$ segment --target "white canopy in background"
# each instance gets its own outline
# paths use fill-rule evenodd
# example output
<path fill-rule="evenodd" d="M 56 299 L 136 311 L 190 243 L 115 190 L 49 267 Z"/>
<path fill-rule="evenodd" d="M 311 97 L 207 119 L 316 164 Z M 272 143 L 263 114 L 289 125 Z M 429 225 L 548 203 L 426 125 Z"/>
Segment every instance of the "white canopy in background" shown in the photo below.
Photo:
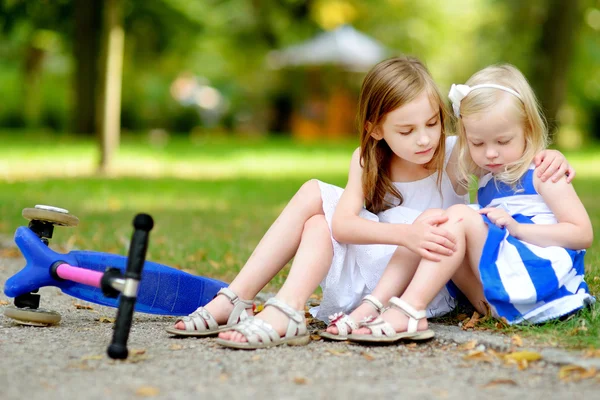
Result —
<path fill-rule="evenodd" d="M 311 65 L 338 65 L 349 70 L 363 72 L 369 69 L 387 56 L 387 49 L 377 41 L 347 25 L 344 25 L 332 31 L 321 33 L 314 38 L 297 45 L 280 50 L 271 51 L 268 55 L 268 63 L 273 68 L 280 68 L 288 66 Z"/>

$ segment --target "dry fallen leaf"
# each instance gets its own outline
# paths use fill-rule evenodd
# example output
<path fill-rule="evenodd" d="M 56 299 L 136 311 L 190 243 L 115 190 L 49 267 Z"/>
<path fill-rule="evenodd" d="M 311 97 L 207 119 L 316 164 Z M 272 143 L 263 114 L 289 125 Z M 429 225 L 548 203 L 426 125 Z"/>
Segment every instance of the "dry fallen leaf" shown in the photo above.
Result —
<path fill-rule="evenodd" d="M 591 378 L 597 375 L 597 370 L 593 367 L 587 369 L 580 366 L 574 365 L 569 365 L 561 367 L 559 371 L 559 378 L 566 382 L 575 382 Z"/>
<path fill-rule="evenodd" d="M 0 305 L 9 305 L 10 303 L 8 301 L 0 300 Z"/>
<path fill-rule="evenodd" d="M 182 345 L 178 344 L 173 344 L 168 348 L 171 350 L 180 350 L 184 348 Z"/>
<path fill-rule="evenodd" d="M 316 334 L 312 334 L 314 335 L 310 335 L 311 340 L 314 341 L 318 341 L 322 339 L 320 335 Z"/>
<path fill-rule="evenodd" d="M 101 317 L 95 320 L 98 321 L 102 323 L 113 323 L 115 322 L 115 318 L 107 317 Z"/>
<path fill-rule="evenodd" d="M 151 386 L 142 386 L 137 389 L 135 393 L 137 396 L 148 397 L 152 397 L 157 396 L 160 392 L 159 388 Z"/>
<path fill-rule="evenodd" d="M 17 247 L 12 247 L 8 248 L 0 249 L 0 257 L 5 258 L 20 258 L 21 256 L 21 252 L 19 251 Z"/>
<path fill-rule="evenodd" d="M 588 349 L 590 350 L 586 350 L 583 355 L 586 358 L 600 358 L 600 349 Z"/>
<path fill-rule="evenodd" d="M 523 346 L 523 342 L 522 338 L 518 335 L 513 335 L 511 338 L 511 342 L 514 346 L 521 347 Z"/>
<path fill-rule="evenodd" d="M 477 340 L 472 340 L 470 341 L 465 343 L 459 346 L 458 349 L 463 350 L 472 350 L 476 347 L 478 343 Z"/>
<path fill-rule="evenodd" d="M 542 357 L 539 353 L 531 351 L 517 351 L 519 352 L 515 352 L 507 354 L 504 357 L 505 360 L 513 360 L 518 362 L 524 360 L 529 362 L 534 361 L 540 360 Z"/>
<path fill-rule="evenodd" d="M 219 380 L 222 382 L 224 382 L 228 380 L 229 378 L 229 376 L 225 373 L 221 373 L 219 376 Z"/>
<path fill-rule="evenodd" d="M 371 361 L 375 359 L 376 358 L 372 355 L 366 352 L 361 352 L 361 354 L 367 361 Z"/>
<path fill-rule="evenodd" d="M 404 346 L 406 348 L 415 348 L 417 347 L 417 343 L 413 342 L 411 343 L 409 343 Z"/>
<path fill-rule="evenodd" d="M 252 361 L 257 361 L 261 359 L 261 356 L 257 355 L 255 355 L 252 357 Z"/>
<path fill-rule="evenodd" d="M 307 379 L 303 377 L 295 377 L 293 380 L 294 383 L 300 385 L 308 384 L 307 383 Z"/>
<path fill-rule="evenodd" d="M 327 349 L 326 351 L 333 355 L 340 356 L 346 356 L 350 354 L 345 350 Z"/>
<path fill-rule="evenodd" d="M 89 355 L 81 357 L 81 360 L 99 360 L 104 359 L 104 356 L 102 355 Z"/>
<path fill-rule="evenodd" d="M 468 353 L 468 354 L 463 357 L 463 359 L 468 360 L 486 362 L 491 363 L 493 360 L 492 356 L 491 356 L 485 352 L 480 350 L 475 350 Z"/>
<path fill-rule="evenodd" d="M 76 309 L 93 310 L 93 308 L 92 306 L 76 303 L 73 304 Z"/>
<path fill-rule="evenodd" d="M 508 379 L 498 379 L 489 382 L 481 387 L 484 388 L 490 388 L 499 385 L 508 385 L 517 386 L 517 384 L 514 380 Z"/>
<path fill-rule="evenodd" d="M 479 314 L 475 311 L 471 317 L 468 321 L 469 322 L 464 323 L 462 327 L 463 330 L 471 329 L 475 328 L 476 325 L 479 321 Z"/>

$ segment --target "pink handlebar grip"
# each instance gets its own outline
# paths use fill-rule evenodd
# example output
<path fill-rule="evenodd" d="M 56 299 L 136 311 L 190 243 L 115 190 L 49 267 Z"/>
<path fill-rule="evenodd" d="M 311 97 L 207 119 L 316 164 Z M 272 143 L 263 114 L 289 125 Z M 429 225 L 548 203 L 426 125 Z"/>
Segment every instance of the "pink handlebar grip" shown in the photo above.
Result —
<path fill-rule="evenodd" d="M 99 288 L 101 287 L 101 281 L 103 273 L 73 266 L 64 263 L 59 265 L 56 269 L 56 273 L 60 278 Z"/>

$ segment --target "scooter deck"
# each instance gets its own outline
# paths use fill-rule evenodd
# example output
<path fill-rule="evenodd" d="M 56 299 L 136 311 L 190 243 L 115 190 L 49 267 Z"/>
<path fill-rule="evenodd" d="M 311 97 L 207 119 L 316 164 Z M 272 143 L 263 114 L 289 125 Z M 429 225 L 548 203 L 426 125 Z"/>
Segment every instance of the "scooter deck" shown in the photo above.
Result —
<path fill-rule="evenodd" d="M 57 253 L 49 248 L 28 227 L 19 227 L 15 234 L 15 242 L 23 254 L 27 262 L 24 268 L 7 280 L 4 291 L 7 296 L 12 297 L 28 293 L 44 286 L 56 286 L 68 295 L 97 304 L 114 307 L 118 307 L 118 298 L 108 298 L 103 295 L 101 289 L 70 281 L 54 279 L 50 272 L 51 266 L 58 261 L 62 261 L 73 266 L 103 272 L 109 267 L 119 268 L 123 274 L 127 264 L 127 257 L 107 253 L 87 251 L 72 251 L 66 254 Z M 187 315 L 209 302 L 226 283 L 208 277 L 196 276 L 155 262 L 145 261 L 143 270 L 135 310 L 144 313 L 176 316 Z"/>

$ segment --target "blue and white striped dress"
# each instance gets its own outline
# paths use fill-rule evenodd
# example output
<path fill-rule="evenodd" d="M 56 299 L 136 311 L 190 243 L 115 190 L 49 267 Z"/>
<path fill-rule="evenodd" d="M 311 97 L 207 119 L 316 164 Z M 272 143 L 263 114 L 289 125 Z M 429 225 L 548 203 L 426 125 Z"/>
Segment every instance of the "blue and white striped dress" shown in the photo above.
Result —
<path fill-rule="evenodd" d="M 508 322 L 512 324 L 523 322 L 538 323 L 563 316 L 595 302 L 595 298 L 589 294 L 584 278 L 584 260 L 585 250 L 575 250 L 562 248 L 557 246 L 541 247 L 519 240 L 510 235 L 506 229 L 497 227 L 484 216 L 485 220 L 489 227 L 489 231 L 480 262 L 479 269 L 485 295 L 496 317 L 505 317 Z M 490 173 L 479 180 L 478 201 L 480 207 L 503 207 L 518 223 L 555 224 L 557 220 L 540 195 L 536 192 L 533 182 L 534 171 L 531 167 L 514 190 L 508 185 L 494 180 Z"/>

